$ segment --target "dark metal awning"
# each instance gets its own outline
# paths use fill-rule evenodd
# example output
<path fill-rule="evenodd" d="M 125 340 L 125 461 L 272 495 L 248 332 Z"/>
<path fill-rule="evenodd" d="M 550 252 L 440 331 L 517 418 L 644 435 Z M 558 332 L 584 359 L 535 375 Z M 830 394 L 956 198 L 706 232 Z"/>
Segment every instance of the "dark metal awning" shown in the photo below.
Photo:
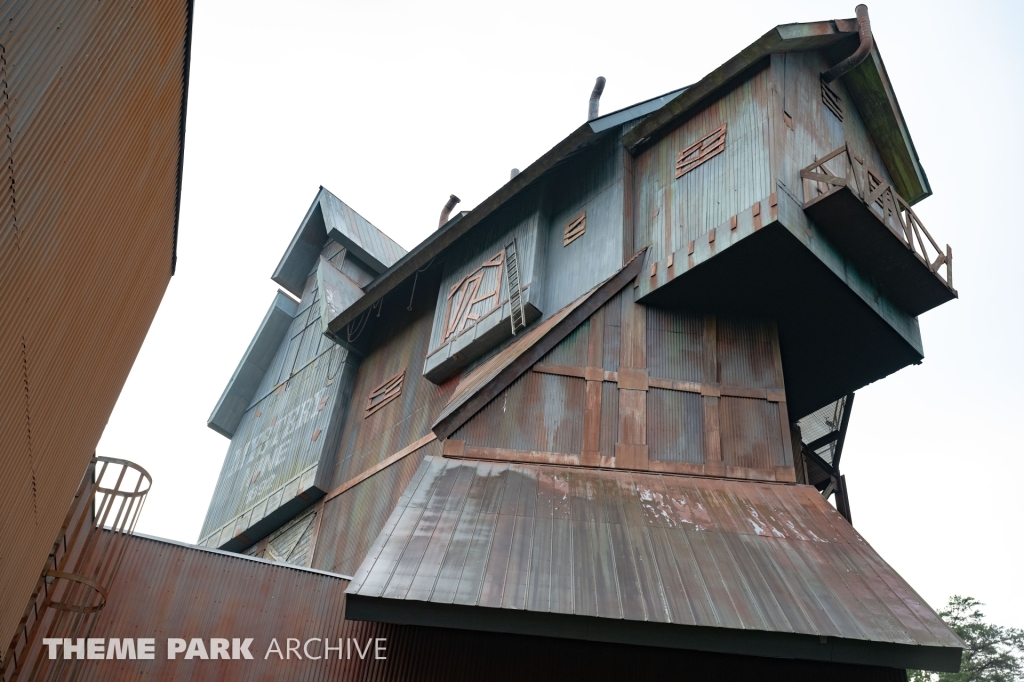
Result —
<path fill-rule="evenodd" d="M 347 589 L 348 618 L 756 655 L 939 670 L 958 670 L 962 643 L 899 575 L 867 543 L 812 487 L 591 469 L 444 459 L 427 457 Z"/>

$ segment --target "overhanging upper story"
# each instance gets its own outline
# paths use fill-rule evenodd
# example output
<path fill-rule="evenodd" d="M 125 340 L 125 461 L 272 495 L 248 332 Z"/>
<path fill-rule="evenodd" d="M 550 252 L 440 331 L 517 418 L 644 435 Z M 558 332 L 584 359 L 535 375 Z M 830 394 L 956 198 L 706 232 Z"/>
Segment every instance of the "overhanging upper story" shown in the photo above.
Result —
<path fill-rule="evenodd" d="M 424 375 L 442 383 L 512 337 L 515 302 L 526 325 L 545 318 L 603 279 L 642 248 L 647 250 L 639 297 L 647 305 L 759 315 L 778 319 L 790 398 L 797 413 L 804 414 L 924 357 L 916 316 L 954 297 L 951 249 L 935 240 L 910 207 L 931 192 L 875 42 L 862 49 L 857 19 L 778 26 L 696 84 L 586 123 L 470 212 L 447 223 L 366 286 L 326 324 L 342 344 L 383 296 L 428 264 L 442 259 L 445 273 Z M 837 62 L 860 50 L 864 58 L 837 79 L 823 78 Z M 503 281 L 509 257 L 514 255 L 519 291 L 514 295 Z"/>

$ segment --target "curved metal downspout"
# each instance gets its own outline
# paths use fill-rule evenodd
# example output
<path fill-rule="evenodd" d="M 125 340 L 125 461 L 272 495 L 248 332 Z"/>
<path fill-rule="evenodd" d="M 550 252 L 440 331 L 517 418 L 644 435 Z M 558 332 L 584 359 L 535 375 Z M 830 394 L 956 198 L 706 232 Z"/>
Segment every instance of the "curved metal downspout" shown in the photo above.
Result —
<path fill-rule="evenodd" d="M 456 195 L 452 194 L 442 210 L 438 225 L 439 228 L 447 222 L 451 213 L 454 208 L 461 200 Z"/>
<path fill-rule="evenodd" d="M 848 57 L 832 67 L 821 75 L 823 82 L 829 83 L 845 75 L 860 64 L 868 57 L 873 46 L 873 40 L 867 6 L 861 3 L 855 10 L 858 22 L 860 41 L 858 48 Z"/>
<path fill-rule="evenodd" d="M 598 118 L 599 114 L 599 102 L 603 92 L 607 80 L 603 77 L 597 77 L 589 102 L 588 115 L 588 121 Z"/>

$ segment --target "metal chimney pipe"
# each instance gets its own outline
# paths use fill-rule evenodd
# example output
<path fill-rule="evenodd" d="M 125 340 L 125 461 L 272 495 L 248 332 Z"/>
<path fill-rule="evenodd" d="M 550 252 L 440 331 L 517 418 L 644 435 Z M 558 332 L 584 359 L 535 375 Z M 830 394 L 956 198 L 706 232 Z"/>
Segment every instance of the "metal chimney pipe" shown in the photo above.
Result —
<path fill-rule="evenodd" d="M 440 217 L 438 227 L 443 226 L 449 219 L 451 213 L 454 208 L 461 200 L 456 195 L 452 194 L 443 208 Z"/>
<path fill-rule="evenodd" d="M 517 176 L 520 172 L 521 171 L 517 168 L 512 168 L 510 174 L 510 179 L 511 179 Z"/>
<path fill-rule="evenodd" d="M 603 77 L 597 77 L 589 102 L 588 117 L 588 121 L 598 118 L 599 114 L 599 102 L 603 92 L 607 80 Z"/>
<path fill-rule="evenodd" d="M 861 3 L 855 10 L 857 17 L 859 29 L 860 43 L 856 50 L 847 58 L 832 67 L 826 72 L 822 74 L 822 81 L 829 83 L 843 76 L 860 64 L 868 57 L 873 46 L 873 40 L 867 6 Z"/>

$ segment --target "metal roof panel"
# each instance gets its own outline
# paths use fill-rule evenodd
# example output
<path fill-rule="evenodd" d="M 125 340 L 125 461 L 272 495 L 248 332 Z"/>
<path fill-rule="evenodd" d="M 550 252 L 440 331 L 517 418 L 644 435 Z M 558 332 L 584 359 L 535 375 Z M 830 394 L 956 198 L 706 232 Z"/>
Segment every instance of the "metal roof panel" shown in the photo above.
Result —
<path fill-rule="evenodd" d="M 428 457 L 394 514 L 347 590 L 351 616 L 373 620 L 443 625 L 456 615 L 497 631 L 521 632 L 525 612 L 550 613 L 555 602 L 569 604 L 566 614 L 618 621 L 610 641 L 629 642 L 652 622 L 674 627 L 659 631 L 663 646 L 803 658 L 808 637 L 832 641 L 831 660 L 955 670 L 963 643 L 813 487 L 535 464 L 483 462 Z M 587 624 L 574 633 L 560 635 L 591 640 L 595 626 Z M 563 522 L 569 532 L 556 544 L 552 528 Z M 480 500 L 485 489 L 496 499 L 490 508 Z M 772 634 L 771 643 L 748 638 L 754 633 Z M 746 631 L 746 644 L 734 639 L 733 631 Z M 454 592 L 456 604 L 476 611 L 449 609 Z"/>

